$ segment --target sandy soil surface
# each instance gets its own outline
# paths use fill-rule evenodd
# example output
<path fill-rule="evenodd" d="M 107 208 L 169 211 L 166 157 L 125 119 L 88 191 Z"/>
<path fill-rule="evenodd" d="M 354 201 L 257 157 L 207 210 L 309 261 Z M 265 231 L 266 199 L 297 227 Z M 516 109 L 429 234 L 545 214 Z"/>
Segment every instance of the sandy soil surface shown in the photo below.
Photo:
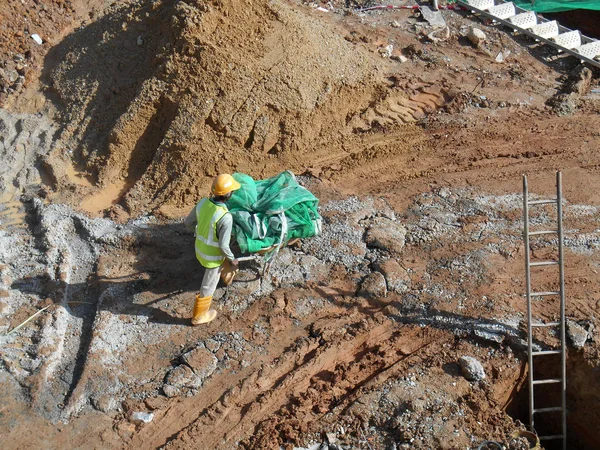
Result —
<path fill-rule="evenodd" d="M 266 4 L 246 0 L 186 1 L 159 0 L 124 2 L 11 2 L 0 14 L 0 131 L 0 229 L 1 437 L 3 448 L 100 448 L 391 449 L 406 448 L 475 449 L 488 439 L 515 449 L 528 447 L 510 435 L 527 421 L 526 317 L 521 176 L 526 173 L 535 199 L 555 196 L 555 171 L 563 175 L 568 343 L 569 449 L 597 449 L 600 420 L 598 314 L 600 310 L 600 193 L 600 98 L 598 73 L 531 41 L 462 12 L 443 11 L 447 27 L 436 30 L 411 10 L 358 13 L 359 2 L 316 4 L 277 0 Z M 201 328 L 188 326 L 192 303 L 203 276 L 182 218 L 207 191 L 214 174 L 242 171 L 260 179 L 288 169 L 320 199 L 323 234 L 282 250 L 270 271 L 263 277 L 260 262 L 246 262 L 233 285 L 216 290 L 217 320 Z M 534 261 L 556 258 L 557 237 L 542 235 L 530 243 Z M 556 267 L 536 268 L 533 280 L 537 290 L 556 290 L 558 281 Z M 541 205 L 530 213 L 535 229 L 555 227 L 555 208 Z M 479 360 L 486 378 L 468 381 L 458 361 L 465 356 Z M 557 320 L 557 302 L 549 297 L 534 306 L 537 320 Z M 537 348 L 557 346 L 557 331 L 542 329 L 533 336 Z M 556 377 L 556 360 L 546 357 L 536 367 L 536 377 Z M 555 406 L 560 394 L 551 388 L 538 391 L 539 406 Z M 551 414 L 535 426 L 540 433 L 555 434 L 558 417 Z M 465 36 L 474 25 L 484 31 L 487 40 L 476 46 Z M 44 40 L 40 46 L 30 36 L 36 32 Z"/>

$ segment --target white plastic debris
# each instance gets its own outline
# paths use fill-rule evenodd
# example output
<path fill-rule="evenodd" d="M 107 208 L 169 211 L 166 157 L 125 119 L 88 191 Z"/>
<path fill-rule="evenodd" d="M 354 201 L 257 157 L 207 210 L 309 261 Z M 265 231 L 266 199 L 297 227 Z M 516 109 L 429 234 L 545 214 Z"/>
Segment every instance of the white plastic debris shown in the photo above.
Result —
<path fill-rule="evenodd" d="M 495 59 L 495 62 L 499 63 L 503 63 L 506 59 L 511 53 L 511 51 L 509 50 L 504 50 L 503 52 L 499 52 Z"/>
<path fill-rule="evenodd" d="M 390 44 L 383 48 L 384 47 L 379 48 L 378 50 L 382 57 L 386 58 L 390 58 L 391 57 L 393 52 L 393 48 L 394 48 L 392 44 Z"/>
<path fill-rule="evenodd" d="M 131 414 L 131 418 L 130 421 L 137 424 L 145 423 L 149 423 L 153 420 L 154 416 L 154 414 L 153 413 L 149 413 L 141 412 L 138 411 Z"/>
<path fill-rule="evenodd" d="M 441 28 L 437 28 L 427 34 L 427 37 L 434 43 L 447 40 L 450 38 L 450 30 L 448 26 Z"/>
<path fill-rule="evenodd" d="M 43 41 L 41 37 L 37 34 L 32 34 L 31 37 L 38 45 L 42 45 L 43 43 Z"/>
<path fill-rule="evenodd" d="M 394 55 L 390 58 L 401 63 L 404 63 L 408 61 L 408 58 L 402 55 Z"/>

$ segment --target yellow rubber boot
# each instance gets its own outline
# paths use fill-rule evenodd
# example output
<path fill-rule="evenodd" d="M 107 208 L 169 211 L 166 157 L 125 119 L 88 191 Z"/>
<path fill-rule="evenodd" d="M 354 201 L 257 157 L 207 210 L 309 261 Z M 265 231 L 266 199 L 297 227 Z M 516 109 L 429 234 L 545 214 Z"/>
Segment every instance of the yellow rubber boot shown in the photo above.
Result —
<path fill-rule="evenodd" d="M 194 326 L 210 322 L 216 317 L 217 313 L 215 310 L 210 310 L 212 300 L 212 296 L 204 297 L 199 296 L 201 295 L 196 295 L 193 313 L 193 316 L 191 322 L 193 326 Z"/>

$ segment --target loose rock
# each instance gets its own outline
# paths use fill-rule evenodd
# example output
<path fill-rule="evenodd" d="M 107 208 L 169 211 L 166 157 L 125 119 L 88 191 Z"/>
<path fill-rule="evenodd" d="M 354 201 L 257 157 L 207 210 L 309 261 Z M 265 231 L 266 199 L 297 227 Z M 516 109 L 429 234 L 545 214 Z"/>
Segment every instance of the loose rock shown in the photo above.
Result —
<path fill-rule="evenodd" d="M 387 285 L 387 289 L 394 292 L 401 293 L 406 291 L 410 282 L 410 278 L 408 273 L 395 259 L 389 259 L 382 262 L 378 262 L 375 266 L 375 269 L 383 274 Z"/>
<path fill-rule="evenodd" d="M 408 58 L 403 55 L 399 54 L 401 55 L 393 55 L 392 54 L 391 59 L 397 61 L 401 63 L 404 63 L 408 61 Z"/>
<path fill-rule="evenodd" d="M 184 387 L 188 387 L 194 384 L 195 375 L 190 367 L 184 364 L 181 364 L 170 371 L 166 378 L 165 383 L 179 388 Z"/>
<path fill-rule="evenodd" d="M 162 388 L 163 392 L 164 393 L 166 397 L 171 398 L 180 395 L 181 391 L 180 389 L 174 386 L 168 384 L 164 384 Z"/>
<path fill-rule="evenodd" d="M 41 45 L 43 44 L 43 41 L 41 37 L 37 34 L 32 34 L 31 37 L 36 43 L 36 44 Z"/>
<path fill-rule="evenodd" d="M 382 47 L 378 50 L 381 56 L 385 58 L 390 58 L 392 55 L 393 49 L 393 45 L 390 44 L 385 47 Z"/>
<path fill-rule="evenodd" d="M 97 397 L 92 397 L 91 400 L 92 406 L 99 411 L 104 413 L 108 413 L 117 409 L 117 403 L 118 403 L 116 399 L 110 395 L 106 394 L 107 395 L 101 395 Z"/>
<path fill-rule="evenodd" d="M 478 46 L 482 44 L 486 41 L 486 36 L 484 32 L 478 28 L 472 27 L 469 31 L 467 35 L 467 38 L 476 46 Z"/>
<path fill-rule="evenodd" d="M 365 240 L 368 246 L 378 248 L 392 252 L 400 253 L 405 244 L 407 229 L 400 224 L 390 219 L 383 217 L 379 217 L 374 220 L 372 225 L 367 231 Z"/>
<path fill-rule="evenodd" d="M 374 272 L 366 276 L 360 287 L 359 294 L 367 298 L 382 298 L 387 297 L 387 291 L 386 282 L 384 276 L 378 272 Z"/>
<path fill-rule="evenodd" d="M 566 331 L 571 343 L 575 349 L 582 349 L 584 346 L 588 338 L 588 331 L 584 327 L 580 325 L 576 322 L 571 320 L 567 320 L 566 327 Z"/>
<path fill-rule="evenodd" d="M 191 367 L 196 377 L 203 381 L 211 375 L 216 369 L 218 361 L 212 352 L 203 346 L 200 346 L 184 354 L 181 358 L 184 363 Z"/>
<path fill-rule="evenodd" d="M 486 375 L 483 367 L 481 363 L 476 359 L 472 357 L 468 356 L 464 356 L 459 359 L 459 362 L 463 376 L 470 381 L 477 381 L 485 379 Z"/>

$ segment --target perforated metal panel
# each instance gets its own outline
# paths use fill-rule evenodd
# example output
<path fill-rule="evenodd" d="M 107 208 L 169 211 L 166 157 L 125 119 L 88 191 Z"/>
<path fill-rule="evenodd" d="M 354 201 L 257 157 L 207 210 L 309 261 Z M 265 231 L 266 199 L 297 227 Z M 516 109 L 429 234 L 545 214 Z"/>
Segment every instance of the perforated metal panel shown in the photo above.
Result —
<path fill-rule="evenodd" d="M 558 36 L 554 37 L 554 41 L 559 45 L 567 49 L 573 49 L 581 46 L 581 35 L 578 30 L 574 30 L 566 33 L 559 34 Z"/>
<path fill-rule="evenodd" d="M 583 56 L 592 59 L 600 56 L 600 41 L 594 41 L 596 42 L 589 43 L 576 48 L 574 49 Z"/>
<path fill-rule="evenodd" d="M 495 6 L 494 0 L 467 0 L 467 3 L 471 6 L 483 11 L 487 10 Z"/>
<path fill-rule="evenodd" d="M 531 28 L 531 31 L 535 34 L 545 39 L 549 39 L 559 35 L 559 30 L 557 21 L 551 21 L 536 25 Z"/>
<path fill-rule="evenodd" d="M 541 16 L 523 9 L 503 0 L 456 0 L 457 4 L 471 10 L 480 16 L 490 19 L 496 23 L 500 23 L 515 30 L 519 29 L 525 34 L 545 43 L 580 60 L 584 63 L 600 68 L 600 40 L 596 40 L 576 32 L 566 27 L 560 25 L 555 21 L 547 21 Z"/>
<path fill-rule="evenodd" d="M 536 13 L 532 11 L 528 11 L 528 12 L 515 15 L 514 17 L 509 18 L 509 21 L 515 25 L 523 29 L 527 29 L 531 28 L 537 24 L 537 17 Z"/>
<path fill-rule="evenodd" d="M 504 3 L 493 7 L 489 9 L 489 13 L 495 17 L 505 20 L 516 15 L 516 11 L 513 2 L 507 2 L 509 3 Z"/>

